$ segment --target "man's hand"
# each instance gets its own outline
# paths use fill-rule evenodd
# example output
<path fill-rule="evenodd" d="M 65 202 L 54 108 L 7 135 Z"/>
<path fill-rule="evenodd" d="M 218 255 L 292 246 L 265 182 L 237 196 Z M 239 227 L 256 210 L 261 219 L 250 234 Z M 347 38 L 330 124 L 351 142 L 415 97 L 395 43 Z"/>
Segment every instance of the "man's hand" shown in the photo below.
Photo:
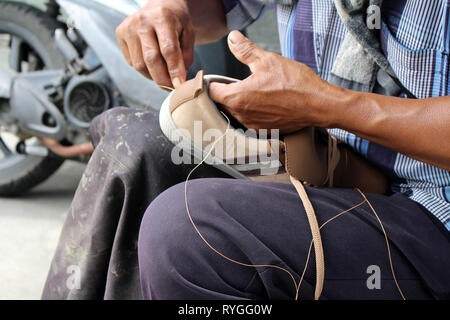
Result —
<path fill-rule="evenodd" d="M 279 129 L 281 133 L 286 134 L 294 132 L 304 127 L 313 126 L 327 127 L 331 125 L 333 117 L 333 104 L 340 99 L 345 99 L 344 89 L 331 85 L 324 81 L 305 65 L 259 48 L 237 31 L 232 31 L 228 39 L 230 49 L 237 59 L 250 67 L 253 75 L 242 81 L 230 84 L 211 83 L 209 93 L 213 100 L 223 105 L 227 111 L 248 128 L 257 129 Z"/>
<path fill-rule="evenodd" d="M 211 98 L 221 104 L 239 121 L 250 128 L 280 129 L 281 133 L 288 134 L 304 127 L 313 126 L 344 129 L 358 136 L 402 153 L 417 160 L 427 162 L 450 172 L 450 110 L 449 112 L 450 96 L 425 99 L 407 99 L 349 90 L 332 85 L 322 80 L 311 70 L 302 64 L 265 51 L 255 45 L 238 32 L 233 31 L 229 36 L 229 45 L 231 50 L 240 61 L 250 66 L 253 74 L 243 81 L 231 84 L 212 83 L 209 89 Z"/>
<path fill-rule="evenodd" d="M 185 0 L 149 0 L 147 4 L 136 13 L 127 18 L 116 30 L 117 39 L 123 54 L 128 63 L 144 76 L 152 79 L 160 85 L 177 87 L 186 80 L 186 70 L 193 62 L 195 35 L 188 7 Z"/>

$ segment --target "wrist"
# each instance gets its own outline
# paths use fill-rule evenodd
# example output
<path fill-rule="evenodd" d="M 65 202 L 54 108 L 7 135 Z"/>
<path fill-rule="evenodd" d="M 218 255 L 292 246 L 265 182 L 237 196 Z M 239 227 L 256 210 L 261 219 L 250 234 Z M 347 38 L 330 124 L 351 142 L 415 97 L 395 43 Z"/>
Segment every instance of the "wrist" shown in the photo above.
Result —
<path fill-rule="evenodd" d="M 381 117 L 379 105 L 380 101 L 377 100 L 378 95 L 365 92 L 361 92 L 345 89 L 343 89 L 341 97 L 336 101 L 332 119 L 329 124 L 328 128 L 338 128 L 353 132 L 360 132 L 362 129 L 367 130 L 377 122 Z"/>
<path fill-rule="evenodd" d="M 346 127 L 353 117 L 353 110 L 354 106 L 359 106 L 364 100 L 362 93 L 360 92 L 350 90 L 325 82 L 325 87 L 317 90 L 317 96 L 318 98 L 316 111 L 313 118 L 313 126 L 325 128 L 341 128 Z"/>

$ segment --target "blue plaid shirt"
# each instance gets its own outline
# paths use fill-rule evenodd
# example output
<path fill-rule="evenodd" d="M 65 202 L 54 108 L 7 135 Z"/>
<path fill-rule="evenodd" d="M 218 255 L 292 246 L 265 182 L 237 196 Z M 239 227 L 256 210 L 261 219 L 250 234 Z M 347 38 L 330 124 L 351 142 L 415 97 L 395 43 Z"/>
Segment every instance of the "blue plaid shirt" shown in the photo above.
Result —
<path fill-rule="evenodd" d="M 449 95 L 450 86 L 449 78 L 450 72 L 449 54 L 450 50 L 450 0 L 398 0 L 384 2 L 382 9 L 382 26 L 380 34 L 382 49 L 400 80 L 406 88 L 419 98 L 425 98 Z M 298 0 L 294 6 L 277 5 L 275 9 L 277 17 L 282 51 L 284 56 L 306 64 L 322 78 L 328 80 L 335 59 L 341 44 L 347 32 L 336 11 L 333 0 Z M 392 190 L 406 195 L 411 199 L 421 204 L 434 215 L 450 230 L 450 172 L 410 158 L 402 154 L 363 139 L 341 129 L 330 129 L 331 133 L 368 159 L 382 168 L 392 179 Z M 263 4 L 250 0 L 222 0 L 227 16 L 229 30 L 243 29 L 258 18 L 263 8 Z"/>

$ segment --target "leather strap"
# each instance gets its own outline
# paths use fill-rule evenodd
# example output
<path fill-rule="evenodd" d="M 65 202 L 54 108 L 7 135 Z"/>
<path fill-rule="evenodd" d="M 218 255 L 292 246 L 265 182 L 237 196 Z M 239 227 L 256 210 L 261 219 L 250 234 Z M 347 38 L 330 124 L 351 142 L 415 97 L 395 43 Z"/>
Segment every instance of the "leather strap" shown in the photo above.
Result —
<path fill-rule="evenodd" d="M 320 150 L 316 150 L 316 144 L 314 132 L 315 128 L 307 128 L 292 135 L 284 138 L 286 151 L 285 166 L 291 181 L 299 195 L 304 207 L 309 223 L 314 245 L 315 255 L 316 271 L 315 300 L 319 299 L 323 289 L 324 277 L 325 269 L 324 254 L 320 231 L 315 211 L 309 198 L 304 185 L 315 181 L 317 186 L 327 185 L 332 188 L 334 181 L 334 174 L 340 160 L 340 153 L 337 140 L 334 136 L 328 135 L 328 144 L 326 176 L 324 180 L 325 169 L 320 165 Z M 309 156 L 304 163 L 299 163 L 294 160 L 299 159 L 299 152 L 303 153 L 303 159 L 306 151 Z M 319 172 L 313 172 L 314 168 Z M 306 182 L 305 178 L 310 180 Z M 300 165 L 307 165 L 302 167 Z M 305 173 L 307 177 L 303 176 Z"/>
<path fill-rule="evenodd" d="M 316 301 L 320 298 L 323 288 L 325 268 L 324 255 L 322 242 L 321 237 L 320 230 L 314 209 L 310 201 L 306 191 L 302 183 L 298 180 L 291 176 L 290 178 L 292 183 L 296 189 L 303 203 L 311 230 L 314 246 L 315 253 L 316 273 L 316 278 L 315 293 L 314 297 Z"/>

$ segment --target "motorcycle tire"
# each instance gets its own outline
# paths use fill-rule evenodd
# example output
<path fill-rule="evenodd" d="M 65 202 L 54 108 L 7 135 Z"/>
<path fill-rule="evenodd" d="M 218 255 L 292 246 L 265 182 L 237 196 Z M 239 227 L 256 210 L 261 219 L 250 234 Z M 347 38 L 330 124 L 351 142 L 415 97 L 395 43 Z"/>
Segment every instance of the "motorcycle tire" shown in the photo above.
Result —
<path fill-rule="evenodd" d="M 0 4 L 0 33 L 14 35 L 20 37 L 40 58 L 46 69 L 59 69 L 65 66 L 64 58 L 55 45 L 53 38 L 54 32 L 56 28 L 61 28 L 61 24 L 57 21 L 49 16 L 44 12 L 34 7 L 22 3 L 1 1 Z M 38 157 L 25 155 L 13 154 L 0 159 L 0 196 L 6 197 L 17 196 L 22 194 L 44 181 L 49 177 L 60 167 L 64 160 L 52 157 Z"/>

